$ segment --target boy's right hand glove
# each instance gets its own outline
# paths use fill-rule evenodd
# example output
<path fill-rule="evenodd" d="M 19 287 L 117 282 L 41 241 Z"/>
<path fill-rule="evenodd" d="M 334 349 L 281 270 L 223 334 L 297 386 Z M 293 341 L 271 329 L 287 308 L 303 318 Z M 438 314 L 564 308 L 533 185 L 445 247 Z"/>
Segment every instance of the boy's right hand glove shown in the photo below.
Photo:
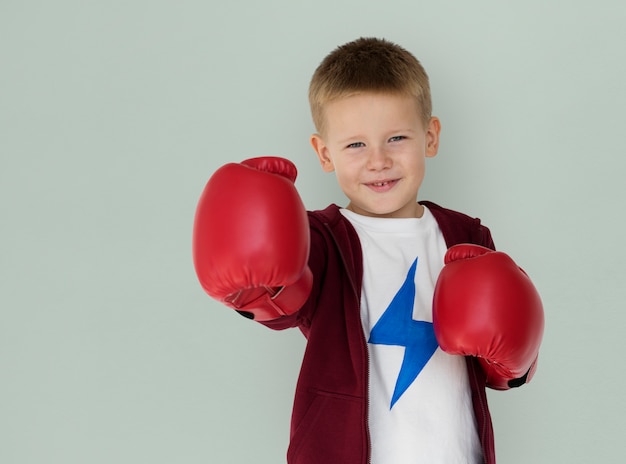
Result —
<path fill-rule="evenodd" d="M 260 321 L 275 319 L 295 312 L 305 303 L 312 286 L 312 275 L 307 265 L 310 243 L 307 213 L 294 184 L 297 173 L 295 166 L 289 160 L 275 157 L 263 157 L 225 165 L 216 171 L 206 185 L 197 206 L 193 231 L 193 256 L 195 269 L 202 287 L 210 296 L 235 309 L 247 317 Z"/>
<path fill-rule="evenodd" d="M 451 247 L 445 255 L 445 265 L 437 281 L 433 303 L 433 320 L 435 335 L 442 350 L 451 354 L 477 357 L 486 375 L 487 385 L 492 388 L 502 390 L 517 386 L 529 381 L 534 373 L 544 327 L 544 313 L 539 295 L 529 277 L 508 255 L 475 245 L 463 244 Z"/>

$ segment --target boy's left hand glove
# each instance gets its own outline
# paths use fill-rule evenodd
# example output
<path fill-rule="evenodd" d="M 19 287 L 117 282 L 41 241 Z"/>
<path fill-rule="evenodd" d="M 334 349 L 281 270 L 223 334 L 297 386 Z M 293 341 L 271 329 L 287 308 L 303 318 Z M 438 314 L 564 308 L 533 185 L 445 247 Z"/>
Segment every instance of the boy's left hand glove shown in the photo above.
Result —
<path fill-rule="evenodd" d="M 518 386 L 529 381 L 534 373 L 544 327 L 544 315 L 541 300 L 534 286 L 527 275 L 508 255 L 475 245 L 464 244 L 451 247 L 446 254 L 444 267 L 436 283 L 433 305 L 433 319 L 435 335 L 442 350 L 450 354 L 477 357 L 485 372 L 488 386 L 495 389 L 503 390 Z"/>

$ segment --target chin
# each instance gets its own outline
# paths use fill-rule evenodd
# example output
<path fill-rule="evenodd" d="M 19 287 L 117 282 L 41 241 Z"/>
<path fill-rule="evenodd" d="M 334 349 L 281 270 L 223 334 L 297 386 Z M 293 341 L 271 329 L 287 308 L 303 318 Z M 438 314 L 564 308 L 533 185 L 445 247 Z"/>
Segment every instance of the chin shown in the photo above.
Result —
<path fill-rule="evenodd" d="M 374 217 L 387 218 L 395 217 L 398 215 L 396 210 L 380 209 L 358 209 L 356 212 L 362 215 Z"/>
<path fill-rule="evenodd" d="M 366 216 L 386 218 L 399 217 L 412 217 L 415 211 L 411 211 L 407 204 L 395 205 L 397 204 L 384 204 L 383 202 L 376 204 L 359 204 L 351 201 L 348 208 L 354 212 Z"/>

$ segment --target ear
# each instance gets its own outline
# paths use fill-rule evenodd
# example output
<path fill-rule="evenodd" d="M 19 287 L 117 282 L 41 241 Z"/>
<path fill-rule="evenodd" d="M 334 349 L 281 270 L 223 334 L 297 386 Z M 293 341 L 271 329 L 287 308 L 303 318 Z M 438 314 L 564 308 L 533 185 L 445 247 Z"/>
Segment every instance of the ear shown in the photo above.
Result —
<path fill-rule="evenodd" d="M 438 151 L 440 135 L 441 125 L 439 118 L 435 117 L 431 117 L 431 118 L 426 129 L 426 157 L 435 157 Z"/>
<path fill-rule="evenodd" d="M 330 156 L 329 150 L 322 138 L 319 134 L 313 134 L 311 137 L 310 142 L 318 157 L 323 171 L 329 173 L 334 171 L 334 165 Z"/>

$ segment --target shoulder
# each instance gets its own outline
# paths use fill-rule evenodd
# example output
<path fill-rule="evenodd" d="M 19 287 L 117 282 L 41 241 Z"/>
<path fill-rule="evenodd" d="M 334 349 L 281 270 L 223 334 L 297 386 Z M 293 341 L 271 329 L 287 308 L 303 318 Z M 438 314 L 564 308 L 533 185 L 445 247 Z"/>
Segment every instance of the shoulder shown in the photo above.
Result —
<path fill-rule="evenodd" d="M 320 253 L 324 254 L 328 257 L 330 255 L 337 255 L 347 268 L 352 272 L 361 273 L 362 252 L 358 235 L 356 231 L 348 219 L 341 213 L 340 208 L 335 203 L 322 210 L 308 211 L 311 235 L 311 251 L 310 258 L 314 260 L 314 255 Z"/>
<path fill-rule="evenodd" d="M 352 248 L 359 244 L 358 235 L 351 223 L 345 217 L 340 211 L 340 207 L 334 204 L 332 204 L 322 210 L 308 211 L 309 222 L 311 234 L 312 242 L 318 237 L 327 243 L 330 242 L 336 243 L 340 248 Z"/>
<path fill-rule="evenodd" d="M 430 210 L 437 220 L 459 223 L 471 227 L 481 222 L 479 218 L 476 218 L 461 212 L 442 207 L 436 203 L 429 201 L 420 201 L 419 203 L 426 207 Z"/>
<path fill-rule="evenodd" d="M 429 201 L 420 201 L 420 204 L 428 208 L 435 218 L 443 234 L 448 247 L 461 243 L 472 243 L 495 249 L 490 230 L 483 224 L 479 218 L 473 217 L 461 212 L 446 208 Z"/>
<path fill-rule="evenodd" d="M 343 217 L 340 211 L 340 207 L 335 204 L 332 204 L 321 210 L 307 211 L 310 221 L 314 224 L 335 224 L 341 221 Z"/>

